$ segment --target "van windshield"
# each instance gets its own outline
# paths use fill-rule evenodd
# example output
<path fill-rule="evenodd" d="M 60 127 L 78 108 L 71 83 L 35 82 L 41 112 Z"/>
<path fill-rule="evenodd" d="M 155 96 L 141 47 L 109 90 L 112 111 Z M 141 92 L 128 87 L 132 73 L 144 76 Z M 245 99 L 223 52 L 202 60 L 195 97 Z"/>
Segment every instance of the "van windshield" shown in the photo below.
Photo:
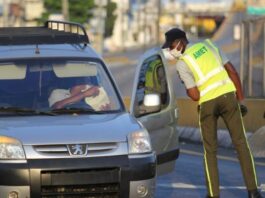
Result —
<path fill-rule="evenodd" d="M 96 112 L 117 111 L 121 109 L 121 105 L 113 86 L 108 76 L 100 63 L 91 61 L 69 60 L 45 60 L 27 60 L 11 62 L 4 62 L 0 63 L 0 109 L 9 108 L 21 108 L 34 110 L 47 111 L 64 109 L 84 109 L 94 111 Z"/>

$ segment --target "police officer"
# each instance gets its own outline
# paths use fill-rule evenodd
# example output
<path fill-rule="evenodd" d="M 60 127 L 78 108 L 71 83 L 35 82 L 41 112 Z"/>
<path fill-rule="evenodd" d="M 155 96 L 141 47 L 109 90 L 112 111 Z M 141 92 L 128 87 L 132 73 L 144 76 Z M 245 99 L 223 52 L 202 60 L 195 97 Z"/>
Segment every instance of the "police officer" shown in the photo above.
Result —
<path fill-rule="evenodd" d="M 188 42 L 185 32 L 177 28 L 174 28 L 165 33 L 165 37 L 166 41 L 162 47 L 165 51 L 169 52 L 170 56 L 177 59 L 177 71 L 186 88 L 187 94 L 191 99 L 199 102 L 199 122 L 204 150 L 204 161 L 205 173 L 207 184 L 208 193 L 207 197 L 219 197 L 219 178 L 217 164 L 217 121 L 218 117 L 222 117 L 230 133 L 231 138 L 237 152 L 244 178 L 248 191 L 249 198 L 263 198 L 257 189 L 257 181 L 254 161 L 248 143 L 245 136 L 245 132 L 242 119 L 242 114 L 240 110 L 240 105 L 244 98 L 240 81 L 237 73 L 233 66 L 222 52 L 208 39 L 202 42 L 199 42 L 187 48 Z M 241 105 L 242 109 L 246 111 L 243 105 Z"/>

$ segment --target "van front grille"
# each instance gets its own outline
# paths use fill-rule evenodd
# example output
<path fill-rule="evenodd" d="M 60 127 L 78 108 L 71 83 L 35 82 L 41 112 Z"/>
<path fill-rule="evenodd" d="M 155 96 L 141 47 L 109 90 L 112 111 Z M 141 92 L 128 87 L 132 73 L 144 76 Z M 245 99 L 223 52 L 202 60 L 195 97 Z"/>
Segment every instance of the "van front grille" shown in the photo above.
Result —
<path fill-rule="evenodd" d="M 68 146 L 63 144 L 64 145 L 37 145 L 33 146 L 34 150 L 38 153 L 42 155 L 46 156 L 55 157 L 53 156 L 62 157 L 70 157 L 70 153 L 68 149 Z M 85 144 L 87 147 L 87 155 L 96 155 L 103 154 L 107 152 L 111 152 L 118 148 L 118 144 L 116 143 L 111 143 L 113 142 L 109 143 L 93 143 Z"/>
<path fill-rule="evenodd" d="M 41 197 L 44 198 L 95 198 L 119 198 L 119 184 L 117 183 L 115 184 L 104 184 L 84 185 L 54 186 L 42 186 L 41 191 Z"/>
<path fill-rule="evenodd" d="M 107 169 L 100 169 L 78 170 L 74 170 L 52 171 L 41 171 L 41 197 L 44 198 L 78 198 L 76 197 L 85 198 L 119 198 L 120 188 L 120 168 L 109 168 Z"/>

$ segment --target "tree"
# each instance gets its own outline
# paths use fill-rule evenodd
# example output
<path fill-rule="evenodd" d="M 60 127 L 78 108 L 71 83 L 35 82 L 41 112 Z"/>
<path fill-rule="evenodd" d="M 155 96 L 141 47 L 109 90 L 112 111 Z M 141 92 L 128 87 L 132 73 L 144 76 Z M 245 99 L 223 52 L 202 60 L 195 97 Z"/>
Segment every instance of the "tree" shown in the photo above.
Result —
<path fill-rule="evenodd" d="M 89 18 L 93 17 L 92 16 L 89 11 L 95 7 L 94 2 L 94 0 L 69 0 L 69 17 L 70 21 L 77 22 L 83 24 L 87 22 Z M 46 9 L 46 12 L 45 12 L 40 20 L 41 21 L 46 21 L 48 18 L 50 14 L 57 14 L 62 12 L 62 0 L 44 0 L 44 5 Z"/>
<path fill-rule="evenodd" d="M 92 16 L 89 11 L 90 10 L 95 7 L 94 2 L 93 0 L 69 0 L 69 5 L 70 21 L 72 21 L 77 22 L 82 24 L 88 21 L 88 18 L 92 17 Z"/>
<path fill-rule="evenodd" d="M 108 3 L 106 7 L 107 15 L 106 14 L 105 28 L 105 32 L 104 37 L 107 38 L 105 37 L 110 37 L 112 34 L 114 26 L 117 16 L 115 15 L 114 14 L 115 9 L 116 11 L 117 5 L 117 4 L 113 2 L 110 1 L 112 0 L 108 0 Z"/>
<path fill-rule="evenodd" d="M 94 0 L 69 0 L 69 17 L 70 21 L 77 22 L 82 24 L 86 23 L 90 20 L 89 19 L 93 17 L 93 14 L 92 9 L 96 7 L 95 6 Z M 116 18 L 116 15 L 114 15 L 114 11 L 115 11 L 117 7 L 116 3 L 112 2 L 108 0 L 108 3 L 106 7 L 107 15 L 106 14 L 105 28 L 105 32 L 104 36 L 105 38 L 111 36 L 112 34 Z M 54 14 L 61 14 L 62 12 L 62 0 L 44 0 L 44 4 L 46 11 L 42 16 L 42 18 L 38 20 L 41 24 L 49 18 L 49 15 Z"/>

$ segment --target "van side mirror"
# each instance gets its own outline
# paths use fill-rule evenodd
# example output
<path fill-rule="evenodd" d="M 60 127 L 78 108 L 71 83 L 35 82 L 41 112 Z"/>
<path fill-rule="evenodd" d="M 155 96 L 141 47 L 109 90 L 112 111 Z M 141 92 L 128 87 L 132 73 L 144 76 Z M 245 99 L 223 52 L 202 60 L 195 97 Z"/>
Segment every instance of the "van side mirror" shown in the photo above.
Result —
<path fill-rule="evenodd" d="M 150 94 L 146 94 L 144 97 L 144 102 L 143 100 L 144 107 L 146 111 L 146 113 L 148 113 L 157 112 L 161 110 L 161 102 L 160 95 L 156 93 L 152 93 Z"/>

